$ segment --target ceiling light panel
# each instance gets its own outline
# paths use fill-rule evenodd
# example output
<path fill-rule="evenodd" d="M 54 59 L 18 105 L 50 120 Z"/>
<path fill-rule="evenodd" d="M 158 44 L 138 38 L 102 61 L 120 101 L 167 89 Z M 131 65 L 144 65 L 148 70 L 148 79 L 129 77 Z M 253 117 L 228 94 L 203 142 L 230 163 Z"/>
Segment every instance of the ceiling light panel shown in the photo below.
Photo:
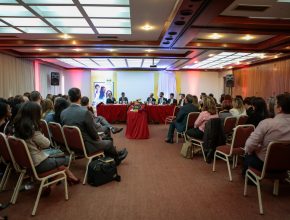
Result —
<path fill-rule="evenodd" d="M 127 68 L 127 65 L 125 59 L 117 59 L 111 58 L 110 60 L 112 64 L 113 62 L 114 67 L 117 68 Z"/>
<path fill-rule="evenodd" d="M 0 3 L 4 3 L 13 4 L 13 3 L 17 4 L 19 3 L 15 0 L 0 0 Z"/>
<path fill-rule="evenodd" d="M 27 33 L 40 34 L 47 34 L 58 33 L 55 30 L 49 27 L 18 27 L 18 28 Z"/>
<path fill-rule="evenodd" d="M 0 33 L 21 33 L 21 32 L 11 27 L 0 27 Z"/>
<path fill-rule="evenodd" d="M 60 59 L 56 59 L 58 60 L 65 63 L 70 65 L 74 67 L 83 67 L 85 68 L 88 67 L 78 62 L 73 59 L 67 58 L 58 58 Z"/>
<path fill-rule="evenodd" d="M 83 6 L 84 10 L 85 10 L 89 17 L 101 17 L 126 18 L 130 18 L 130 8 L 128 7 L 116 7 L 98 6 Z"/>
<path fill-rule="evenodd" d="M 90 59 L 80 58 L 75 58 L 77 59 L 73 59 L 79 62 L 80 63 L 81 63 L 90 68 L 99 68 L 100 66 L 98 65 Z"/>
<path fill-rule="evenodd" d="M 29 6 L 39 14 L 44 17 L 83 17 L 77 8 L 78 7 L 72 6 Z"/>
<path fill-rule="evenodd" d="M 140 68 L 142 63 L 142 59 L 127 59 L 128 66 L 131 67 L 135 67 Z"/>
<path fill-rule="evenodd" d="M 113 67 L 112 64 L 107 60 L 109 59 L 91 59 L 99 65 L 99 68 L 112 68 Z"/>
<path fill-rule="evenodd" d="M 24 7 L 19 5 L 0 5 L 0 16 L 15 17 L 19 16 L 24 17 L 28 16 L 30 17 L 34 17 L 34 15 Z"/>
<path fill-rule="evenodd" d="M 72 0 L 22 0 L 24 3 L 29 4 L 74 4 Z"/>
<path fill-rule="evenodd" d="M 91 19 L 94 25 L 94 26 L 99 27 L 131 27 L 131 23 L 130 19 Z"/>
<path fill-rule="evenodd" d="M 94 34 L 94 31 L 90 28 L 76 28 L 72 27 L 70 28 L 62 27 L 58 27 L 58 28 L 62 33 L 67 34 Z"/>
<path fill-rule="evenodd" d="M 14 26 L 48 26 L 47 24 L 40 19 L 38 18 L 2 18 L 2 20 L 7 21 L 5 22 L 9 23 Z"/>
<path fill-rule="evenodd" d="M 0 26 L 8 26 L 6 24 L 0 21 Z"/>
<path fill-rule="evenodd" d="M 79 27 L 89 27 L 88 23 L 87 22 L 84 18 L 47 18 L 45 19 L 53 25 L 55 26 L 59 26 L 72 27 L 70 26 Z"/>
<path fill-rule="evenodd" d="M 131 28 L 96 28 L 99 34 L 131 34 Z"/>
<path fill-rule="evenodd" d="M 129 5 L 129 0 L 80 0 L 78 1 L 82 4 L 89 4 L 104 5 Z"/>

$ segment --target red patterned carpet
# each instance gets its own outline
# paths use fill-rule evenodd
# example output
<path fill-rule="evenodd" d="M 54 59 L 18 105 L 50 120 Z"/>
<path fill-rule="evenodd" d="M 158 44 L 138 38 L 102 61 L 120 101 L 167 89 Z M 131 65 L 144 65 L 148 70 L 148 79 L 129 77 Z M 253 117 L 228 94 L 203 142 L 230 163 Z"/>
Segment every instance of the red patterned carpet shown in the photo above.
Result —
<path fill-rule="evenodd" d="M 161 125 L 150 125 L 150 139 L 144 140 L 129 140 L 124 137 L 124 131 L 114 136 L 115 145 L 128 148 L 129 153 L 128 157 L 119 167 L 119 173 L 122 177 L 121 183 L 114 182 L 98 187 L 78 185 L 69 187 L 69 201 L 64 200 L 63 184 L 58 185 L 48 198 L 41 198 L 36 216 L 32 219 L 53 219 L 57 220 L 76 219 L 94 220 L 99 219 L 133 220 L 170 219 L 188 220 L 199 219 L 272 219 L 290 219 L 290 184 L 281 184 L 279 197 L 272 196 L 272 183 L 267 181 L 262 183 L 262 197 L 264 205 L 264 216 L 259 216 L 256 187 L 249 186 L 248 197 L 243 197 L 243 180 L 240 175 L 240 168 L 233 170 L 233 182 L 229 182 L 225 163 L 217 160 L 217 172 L 212 173 L 212 166 L 205 163 L 200 155 L 192 160 L 185 159 L 180 156 L 181 144 L 166 144 L 164 140 L 167 130 L 167 126 Z M 36 190 L 21 192 L 16 204 L 0 212 L 0 216 L 7 215 L 10 220 L 31 219 L 31 213 L 36 196 Z M 72 171 L 80 177 L 84 175 L 84 161 L 78 160 L 72 164 Z M 8 200 L 12 193 L 12 185 L 10 184 L 7 191 L 0 193 L 0 203 Z"/>

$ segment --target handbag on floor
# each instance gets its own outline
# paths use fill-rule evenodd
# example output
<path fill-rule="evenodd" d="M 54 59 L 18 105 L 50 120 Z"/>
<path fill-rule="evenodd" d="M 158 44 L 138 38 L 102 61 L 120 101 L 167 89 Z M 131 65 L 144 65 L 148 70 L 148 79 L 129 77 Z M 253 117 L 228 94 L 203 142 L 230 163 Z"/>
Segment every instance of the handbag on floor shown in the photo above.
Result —
<path fill-rule="evenodd" d="M 118 175 L 117 170 L 116 164 L 113 158 L 107 157 L 102 157 L 91 161 L 88 167 L 88 177 L 87 181 L 90 185 L 95 186 L 99 186 L 112 181 L 114 180 L 120 182 L 122 178 Z"/>
<path fill-rule="evenodd" d="M 192 159 L 192 151 L 193 147 L 191 142 L 185 141 L 185 142 L 182 146 L 181 152 L 180 152 L 182 156 L 188 159 Z"/>

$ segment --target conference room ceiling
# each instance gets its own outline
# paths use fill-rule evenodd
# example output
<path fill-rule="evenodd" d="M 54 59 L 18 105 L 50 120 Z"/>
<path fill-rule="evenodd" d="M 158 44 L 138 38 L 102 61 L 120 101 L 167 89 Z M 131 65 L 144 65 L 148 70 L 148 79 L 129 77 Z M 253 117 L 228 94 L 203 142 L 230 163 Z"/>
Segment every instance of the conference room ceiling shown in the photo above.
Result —
<path fill-rule="evenodd" d="M 35 59 L 65 68 L 136 69 L 165 69 L 169 70 L 190 69 L 219 69 L 236 68 L 277 59 L 282 59 L 290 56 L 290 2 L 283 0 L 221 0 L 139 0 L 0 0 L 0 52 L 23 58 Z M 153 57 L 156 62 L 152 65 Z"/>

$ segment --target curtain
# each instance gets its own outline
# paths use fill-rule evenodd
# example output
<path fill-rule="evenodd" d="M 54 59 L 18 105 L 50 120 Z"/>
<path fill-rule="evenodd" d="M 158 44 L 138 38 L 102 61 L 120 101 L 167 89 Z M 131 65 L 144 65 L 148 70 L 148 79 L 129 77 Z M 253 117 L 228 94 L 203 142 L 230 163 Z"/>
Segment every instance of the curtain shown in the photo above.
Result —
<path fill-rule="evenodd" d="M 163 72 L 159 72 L 158 90 L 158 97 L 160 92 L 164 92 L 164 96 L 165 98 L 169 98 L 170 97 L 170 93 L 174 93 L 176 99 L 176 82 L 175 73 L 170 71 L 161 71 Z"/>

